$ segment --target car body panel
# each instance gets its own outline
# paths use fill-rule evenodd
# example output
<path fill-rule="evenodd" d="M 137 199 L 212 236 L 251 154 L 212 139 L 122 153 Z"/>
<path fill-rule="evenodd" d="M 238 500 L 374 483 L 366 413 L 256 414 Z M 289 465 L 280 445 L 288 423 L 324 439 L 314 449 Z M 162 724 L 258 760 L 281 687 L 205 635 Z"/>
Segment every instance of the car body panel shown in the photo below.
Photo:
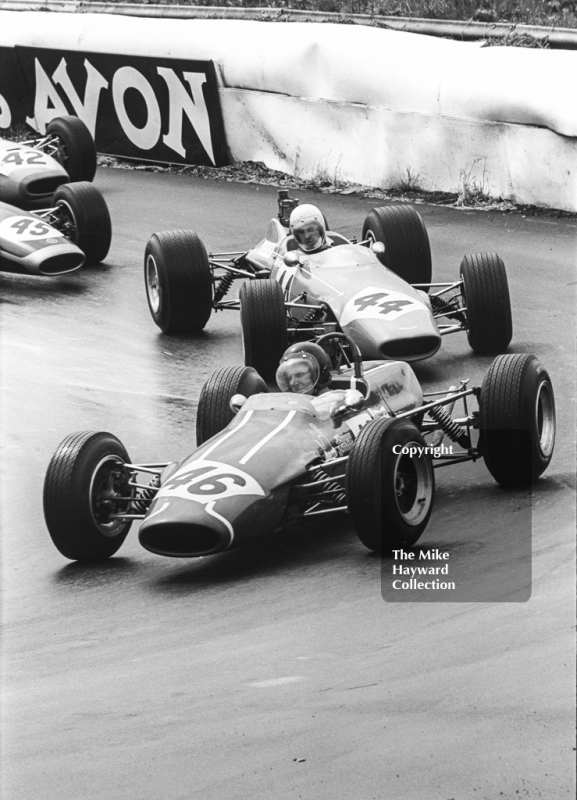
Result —
<path fill-rule="evenodd" d="M 85 258 L 83 252 L 60 231 L 48 223 L 45 219 L 0 201 L 0 266 L 4 269 L 40 275 L 57 275 L 74 271 L 83 265 Z"/>
<path fill-rule="evenodd" d="M 292 238 L 277 220 L 271 219 L 265 238 L 246 254 L 245 259 L 257 270 L 270 269 L 270 277 L 279 282 L 284 291 L 285 301 L 293 301 L 306 293 L 306 303 L 328 305 L 343 332 L 351 336 L 360 349 L 364 359 L 401 358 L 406 361 L 420 360 L 435 355 L 441 344 L 441 335 L 433 315 L 426 293 L 413 288 L 405 281 L 382 264 L 370 248 L 348 242 L 341 235 L 328 232 L 328 239 L 334 241 L 333 247 L 316 254 L 301 254 L 304 262 L 291 267 L 286 265 L 283 258 L 290 247 Z M 297 317 L 307 313 L 299 310 L 294 312 Z"/>
<path fill-rule="evenodd" d="M 311 464 L 348 453 L 361 428 L 374 418 L 417 408 L 424 402 L 421 388 L 410 366 L 402 361 L 366 365 L 365 378 L 361 381 L 354 378 L 351 370 L 344 370 L 331 385 L 331 390 L 316 397 L 287 393 L 264 393 L 251 396 L 226 428 L 184 459 L 165 470 L 160 487 L 141 525 L 139 539 L 146 549 L 162 555 L 188 557 L 211 554 L 243 544 L 282 525 L 292 486 L 307 476 Z M 335 407 L 341 407 L 347 390 L 352 388 L 360 389 L 366 398 L 362 408 L 334 416 Z"/>
<path fill-rule="evenodd" d="M 48 154 L 27 145 L 5 140 L 0 138 L 0 201 L 25 209 L 42 208 L 50 205 L 51 198 L 55 190 L 61 185 L 69 182 L 69 176 L 61 164 Z"/>

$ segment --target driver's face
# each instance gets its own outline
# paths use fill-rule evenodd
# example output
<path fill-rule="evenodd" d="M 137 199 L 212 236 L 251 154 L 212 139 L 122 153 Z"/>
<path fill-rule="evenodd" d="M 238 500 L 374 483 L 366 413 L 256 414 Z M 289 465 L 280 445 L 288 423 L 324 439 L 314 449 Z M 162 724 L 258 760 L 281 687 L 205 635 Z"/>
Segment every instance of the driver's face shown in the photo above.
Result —
<path fill-rule="evenodd" d="M 303 226 L 298 229 L 298 234 L 296 234 L 297 241 L 307 249 L 313 249 L 320 244 L 321 239 L 319 225 L 315 222 Z"/>
<path fill-rule="evenodd" d="M 291 391 L 297 393 L 306 393 L 313 390 L 313 373 L 311 367 L 305 363 L 298 363 L 292 367 L 288 376 L 288 380 Z"/>

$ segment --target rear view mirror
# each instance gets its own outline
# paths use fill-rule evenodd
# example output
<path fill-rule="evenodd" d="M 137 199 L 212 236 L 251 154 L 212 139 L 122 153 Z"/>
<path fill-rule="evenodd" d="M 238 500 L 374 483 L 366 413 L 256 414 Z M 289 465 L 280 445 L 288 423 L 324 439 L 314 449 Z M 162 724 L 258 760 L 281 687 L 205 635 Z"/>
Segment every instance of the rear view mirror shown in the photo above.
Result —
<path fill-rule="evenodd" d="M 358 410 L 362 408 L 364 404 L 364 397 L 362 393 L 355 389 L 349 389 L 345 394 L 341 404 L 336 404 L 331 411 L 331 417 L 334 418 L 353 410 Z"/>
<path fill-rule="evenodd" d="M 287 267 L 293 268 L 303 265 L 303 260 L 301 254 L 297 251 L 291 251 L 286 253 L 283 259 L 284 263 Z"/>
<path fill-rule="evenodd" d="M 230 402 L 230 408 L 235 415 L 241 408 L 247 400 L 245 396 L 241 394 L 236 394 L 231 397 Z"/>
<path fill-rule="evenodd" d="M 385 252 L 385 245 L 381 242 L 373 242 L 370 248 L 373 253 L 378 256 L 382 256 Z"/>
<path fill-rule="evenodd" d="M 362 393 L 358 390 L 354 389 L 349 389 L 346 393 L 344 397 L 344 404 L 347 409 L 353 410 L 357 410 L 363 407 L 364 401 L 364 397 Z"/>

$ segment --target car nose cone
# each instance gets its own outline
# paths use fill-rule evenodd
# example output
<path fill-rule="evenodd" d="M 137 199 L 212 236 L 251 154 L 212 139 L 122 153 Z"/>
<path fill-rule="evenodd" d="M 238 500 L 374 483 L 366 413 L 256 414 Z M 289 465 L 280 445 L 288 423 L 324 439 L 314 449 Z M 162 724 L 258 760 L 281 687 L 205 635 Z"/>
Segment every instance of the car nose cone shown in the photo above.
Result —
<path fill-rule="evenodd" d="M 142 523 L 139 533 L 140 544 L 149 551 L 159 555 L 174 557 L 196 557 L 221 552 L 230 546 L 234 537 L 232 527 L 226 525 L 222 519 L 209 513 L 203 506 L 195 504 L 192 509 L 190 503 L 176 499 L 169 500 L 158 497 L 157 504 L 152 506 L 148 515 Z"/>
<path fill-rule="evenodd" d="M 435 354 L 441 346 L 441 337 L 432 320 L 429 311 L 424 307 L 405 315 L 402 324 L 394 324 L 378 319 L 357 319 L 344 326 L 345 333 L 351 335 L 358 345 L 365 360 L 391 359 L 409 361 L 427 358 Z"/>

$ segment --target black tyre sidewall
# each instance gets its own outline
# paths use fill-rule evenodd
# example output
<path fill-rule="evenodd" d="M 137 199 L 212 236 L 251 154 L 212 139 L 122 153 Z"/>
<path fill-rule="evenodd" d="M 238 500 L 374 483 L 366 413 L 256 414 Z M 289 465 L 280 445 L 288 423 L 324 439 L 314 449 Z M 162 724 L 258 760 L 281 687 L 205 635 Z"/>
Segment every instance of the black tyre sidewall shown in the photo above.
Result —
<path fill-rule="evenodd" d="M 107 205 L 101 193 L 90 182 L 84 182 L 65 184 L 58 188 L 53 196 L 53 204 L 65 206 L 74 219 L 75 227 L 73 242 L 84 252 L 87 265 L 99 263 L 105 259 L 109 251 L 112 238 L 111 220 Z"/>
<path fill-rule="evenodd" d="M 536 409 L 538 389 L 544 381 L 549 388 L 554 410 L 554 395 L 550 376 L 536 356 L 529 354 L 511 354 L 498 357 L 491 365 L 483 382 L 479 403 L 480 446 L 486 466 L 496 481 L 504 486 L 519 486 L 531 484 L 548 468 L 553 453 L 545 455 L 541 449 Z"/>
<path fill-rule="evenodd" d="M 414 424 L 408 420 L 380 419 L 367 425 L 362 429 L 350 455 L 346 475 L 347 500 L 353 525 L 361 542 L 370 550 L 386 552 L 401 546 L 412 546 L 420 537 L 428 524 L 434 503 L 434 472 L 430 458 L 426 453 L 419 457 L 427 461 L 425 466 L 432 482 L 431 500 L 424 517 L 418 524 L 412 525 L 407 523 L 398 509 L 395 491 L 395 471 L 398 460 L 402 457 L 391 450 L 397 444 L 401 446 L 412 444 L 424 447 L 426 442 Z"/>
<path fill-rule="evenodd" d="M 52 120 L 47 127 L 47 134 L 57 135 L 65 143 L 67 154 L 67 162 L 64 166 L 72 182 L 83 181 L 92 181 L 95 175 L 97 163 L 96 150 L 94 140 L 87 127 L 79 118 L 72 116 L 63 116 Z"/>
<path fill-rule="evenodd" d="M 213 306 L 213 289 L 212 272 L 206 250 L 201 240 L 194 231 L 181 230 L 156 233 L 151 237 L 145 249 L 144 266 L 145 287 L 149 308 L 154 321 L 163 332 L 170 335 L 198 333 L 204 329 L 210 318 Z M 149 294 L 147 275 L 147 265 L 149 257 L 154 258 L 159 284 L 159 309 L 154 311 Z"/>
<path fill-rule="evenodd" d="M 378 259 L 401 278 L 410 284 L 429 284 L 432 279 L 432 264 L 430 244 L 427 231 L 422 218 L 412 206 L 389 206 L 372 209 L 365 220 L 362 231 L 362 240 L 366 239 L 370 230 L 375 240 L 385 245 L 385 253 Z"/>
<path fill-rule="evenodd" d="M 103 459 L 109 458 L 113 461 L 129 462 L 129 457 L 123 445 L 114 435 L 104 432 L 82 432 L 68 437 L 62 442 L 51 460 L 45 477 L 43 498 L 45 519 L 51 538 L 60 552 L 69 559 L 87 562 L 104 560 L 116 553 L 125 539 L 131 524 L 130 520 L 119 524 L 117 533 L 113 536 L 106 536 L 97 525 L 91 512 L 90 487 L 98 466 Z"/>
<path fill-rule="evenodd" d="M 245 367 L 223 367 L 218 369 L 204 385 L 199 398 L 196 427 L 197 447 L 203 444 L 226 427 L 232 420 L 234 415 L 230 407 L 230 400 L 236 393 L 248 397 L 259 393 L 268 392 L 268 387 L 254 368 Z"/>
<path fill-rule="evenodd" d="M 261 280 L 249 280 L 242 285 L 240 293 L 241 325 L 245 365 L 254 367 L 268 384 L 274 381 L 279 362 L 288 347 L 288 337 L 284 299 L 282 288 L 276 281 L 265 279 Z"/>
<path fill-rule="evenodd" d="M 461 262 L 460 275 L 463 282 L 463 302 L 467 310 L 467 336 L 471 348 L 479 354 L 496 353 L 506 350 L 512 338 L 512 315 L 508 282 L 504 263 L 496 253 L 479 253 L 465 256 Z"/>

